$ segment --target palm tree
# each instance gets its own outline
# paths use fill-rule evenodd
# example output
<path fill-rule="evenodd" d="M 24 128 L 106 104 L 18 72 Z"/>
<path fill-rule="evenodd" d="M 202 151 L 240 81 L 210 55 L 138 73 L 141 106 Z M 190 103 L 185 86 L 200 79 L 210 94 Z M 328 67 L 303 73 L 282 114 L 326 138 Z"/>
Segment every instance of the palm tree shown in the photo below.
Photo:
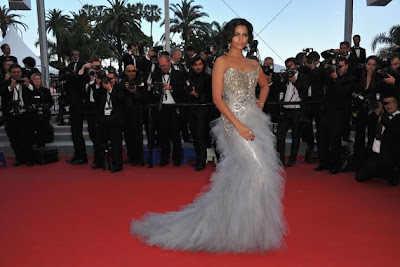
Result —
<path fill-rule="evenodd" d="M 0 28 L 2 32 L 2 37 L 4 38 L 6 34 L 8 27 L 12 25 L 18 28 L 18 25 L 22 26 L 25 30 L 28 28 L 29 28 L 26 24 L 22 22 L 17 20 L 17 19 L 21 19 L 22 15 L 10 14 L 11 10 L 4 5 L 5 6 L 0 7 Z"/>
<path fill-rule="evenodd" d="M 150 22 L 151 26 L 150 33 L 150 38 L 152 38 L 152 28 L 153 22 L 157 22 L 160 21 L 161 17 L 161 8 L 157 6 L 159 5 L 155 5 L 151 4 L 153 5 L 146 5 L 145 8 L 145 12 L 144 17 L 147 22 Z"/>
<path fill-rule="evenodd" d="M 388 48 L 396 45 L 400 45 L 400 25 L 395 25 L 389 30 L 388 34 L 384 33 L 381 33 L 375 36 L 372 42 L 371 46 L 374 52 L 377 47 L 378 44 L 382 44 L 390 46 L 385 48 Z"/>
<path fill-rule="evenodd" d="M 114 50 L 117 53 L 119 69 L 119 72 L 122 73 L 122 63 L 121 58 L 123 51 L 123 41 L 130 32 L 140 30 L 140 21 L 133 19 L 132 11 L 127 8 L 127 0 L 106 0 L 110 5 L 110 7 L 105 8 L 100 27 L 103 33 L 103 37 Z"/>
<path fill-rule="evenodd" d="M 192 5 L 195 0 L 182 0 L 182 4 L 171 4 L 170 10 L 174 12 L 174 17 L 170 21 L 170 31 L 175 34 L 176 33 L 181 33 L 181 37 L 183 41 L 185 46 L 189 41 L 190 39 L 195 37 L 195 35 L 200 33 L 209 32 L 210 24 L 205 22 L 200 21 L 199 19 L 204 17 L 208 17 L 208 14 L 200 11 L 203 7 L 200 5 Z M 164 25 L 164 21 L 161 25 Z"/>
<path fill-rule="evenodd" d="M 46 16 L 46 24 L 47 32 L 52 32 L 56 40 L 56 49 L 58 58 L 58 62 L 65 63 L 65 57 L 69 54 L 68 43 L 72 38 L 72 37 L 68 30 L 71 24 L 71 18 L 67 15 L 63 15 L 61 10 L 57 9 L 49 10 Z"/>

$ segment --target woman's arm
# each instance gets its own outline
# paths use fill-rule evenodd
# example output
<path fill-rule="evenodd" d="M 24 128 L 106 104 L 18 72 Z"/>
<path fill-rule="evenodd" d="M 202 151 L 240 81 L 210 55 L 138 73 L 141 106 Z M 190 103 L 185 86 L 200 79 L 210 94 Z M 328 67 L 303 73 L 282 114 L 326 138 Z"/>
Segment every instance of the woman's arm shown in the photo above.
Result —
<path fill-rule="evenodd" d="M 264 105 L 269 94 L 269 85 L 265 75 L 260 66 L 259 67 L 259 74 L 258 83 L 260 87 L 260 94 L 258 100 L 256 101 L 258 106 L 262 109 L 263 109 Z"/>
<path fill-rule="evenodd" d="M 254 140 L 254 135 L 248 127 L 240 122 L 237 118 L 231 111 L 225 102 L 222 97 L 223 93 L 224 75 L 225 71 L 227 67 L 225 60 L 221 57 L 216 60 L 213 70 L 212 81 L 212 91 L 213 101 L 216 106 L 223 116 L 231 122 L 242 137 L 247 140 Z"/>

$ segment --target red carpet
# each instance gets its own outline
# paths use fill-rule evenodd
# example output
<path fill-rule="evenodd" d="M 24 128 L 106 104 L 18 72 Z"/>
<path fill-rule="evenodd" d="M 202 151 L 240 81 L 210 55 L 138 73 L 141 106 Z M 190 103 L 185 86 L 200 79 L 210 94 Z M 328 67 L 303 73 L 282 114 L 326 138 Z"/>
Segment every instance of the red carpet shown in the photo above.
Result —
<path fill-rule="evenodd" d="M 399 266 L 398 254 L 400 250 L 400 187 L 391 188 L 382 180 L 374 180 L 365 184 L 355 183 L 352 172 L 332 176 L 325 172 L 318 173 L 311 170 L 313 166 L 302 163 L 287 169 L 287 178 L 285 200 L 285 213 L 291 230 L 286 239 L 287 247 L 264 255 L 229 254 L 219 255 L 204 253 L 174 252 L 162 250 L 156 247 L 148 247 L 129 235 L 130 218 L 138 218 L 148 211 L 165 211 L 176 210 L 182 205 L 190 203 L 203 186 L 207 184 L 214 167 L 210 164 L 204 172 L 195 172 L 187 164 L 177 169 L 170 166 L 153 168 L 125 166 L 124 172 L 113 174 L 100 170 L 90 170 L 89 165 L 69 166 L 63 160 L 58 163 L 42 166 L 0 167 L 0 267 L 21 266 L 74 266 L 278 266 Z"/>

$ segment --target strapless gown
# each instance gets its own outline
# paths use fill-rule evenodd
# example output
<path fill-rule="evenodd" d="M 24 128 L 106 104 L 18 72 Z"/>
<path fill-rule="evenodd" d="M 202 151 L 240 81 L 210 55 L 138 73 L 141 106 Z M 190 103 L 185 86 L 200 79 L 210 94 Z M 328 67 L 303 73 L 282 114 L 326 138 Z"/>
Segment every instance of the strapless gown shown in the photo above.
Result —
<path fill-rule="evenodd" d="M 211 178 L 211 183 L 207 191 L 197 196 L 193 203 L 183 207 L 180 211 L 163 213 L 148 213 L 139 220 L 131 220 L 131 234 L 135 235 L 149 245 L 171 250 L 198 251 L 204 251 L 222 253 L 241 253 L 264 252 L 280 248 L 283 244 L 283 239 L 286 229 L 286 222 L 283 215 L 282 199 L 284 187 L 284 178 L 283 171 L 279 165 L 275 145 L 275 137 L 271 131 L 271 123 L 269 117 L 264 114 L 256 104 L 255 93 L 258 77 L 258 67 L 246 73 L 229 67 L 224 75 L 224 86 L 223 99 L 237 118 L 251 129 L 255 136 L 254 141 L 247 141 L 240 136 L 232 124 L 223 115 L 211 123 L 211 135 L 216 141 L 220 159 Z"/>

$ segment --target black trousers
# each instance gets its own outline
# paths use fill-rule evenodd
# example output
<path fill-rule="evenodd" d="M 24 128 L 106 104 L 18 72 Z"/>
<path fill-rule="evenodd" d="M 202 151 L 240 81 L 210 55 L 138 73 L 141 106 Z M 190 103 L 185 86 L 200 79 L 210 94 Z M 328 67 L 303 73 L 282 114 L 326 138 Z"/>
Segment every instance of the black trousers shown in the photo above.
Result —
<path fill-rule="evenodd" d="M 88 130 L 89 136 L 93 144 L 93 148 L 94 152 L 95 152 L 98 146 L 97 133 L 97 113 L 96 115 L 97 110 L 96 103 L 90 102 L 87 107 L 86 116 L 86 118 L 88 126 Z M 98 165 L 101 165 L 101 160 L 98 158 L 96 153 L 94 153 L 94 163 Z"/>
<path fill-rule="evenodd" d="M 172 155 L 174 163 L 180 164 L 182 159 L 182 147 L 180 131 L 181 121 L 181 114 L 177 113 L 177 107 L 167 107 L 164 105 L 158 115 L 159 122 L 158 135 L 158 140 L 160 141 L 161 155 L 161 164 L 165 164 L 169 162 L 169 158 L 171 153 L 171 148 L 170 141 L 172 137 L 173 144 Z"/>
<path fill-rule="evenodd" d="M 341 141 L 343 134 L 343 125 L 344 127 L 343 119 L 345 115 L 345 111 L 336 111 L 334 112 L 326 112 L 321 114 L 320 140 L 319 157 L 320 162 L 320 166 L 324 168 L 330 168 L 340 170 Z"/>
<path fill-rule="evenodd" d="M 141 153 L 141 135 L 142 125 L 140 125 L 140 116 L 139 112 L 140 112 L 139 108 L 133 109 L 133 114 L 127 114 L 125 122 L 125 126 L 123 130 L 124 134 L 125 144 L 126 142 L 127 153 L 128 159 L 133 163 L 140 163 Z"/>
<path fill-rule="evenodd" d="M 292 131 L 292 141 L 290 154 L 289 161 L 296 161 L 296 159 L 300 145 L 301 131 L 300 119 L 301 113 L 301 108 L 297 109 L 283 109 L 283 113 L 279 117 L 277 133 L 277 149 L 281 160 L 284 164 L 285 148 L 285 141 L 287 133 L 290 127 Z"/>
<path fill-rule="evenodd" d="M 304 105 L 303 110 L 304 115 L 308 122 L 302 123 L 303 141 L 305 141 L 307 145 L 307 152 L 312 152 L 314 148 L 315 144 L 315 140 L 316 138 L 317 144 L 317 148 L 319 147 L 320 133 L 320 111 L 321 113 L 320 104 L 319 103 L 315 104 L 308 104 Z M 312 122 L 315 121 L 316 125 L 316 131 L 315 138 L 314 137 L 313 125 Z"/>
<path fill-rule="evenodd" d="M 83 127 L 84 115 L 82 114 L 71 114 L 70 116 L 71 128 L 71 135 L 74 148 L 74 153 L 73 157 L 77 159 L 80 159 L 87 160 L 86 146 L 82 131 L 83 131 Z"/>
<path fill-rule="evenodd" d="M 359 167 L 365 155 L 366 149 L 367 148 L 371 149 L 373 141 L 375 137 L 376 131 L 376 119 L 372 116 L 368 114 L 368 109 L 364 110 L 360 110 L 357 114 L 357 116 L 355 119 L 355 125 L 356 135 L 354 143 L 354 162 L 355 168 Z M 367 129 L 368 135 L 368 146 L 365 145 L 365 133 Z"/>
<path fill-rule="evenodd" d="M 343 128 L 342 126 L 343 131 L 342 134 L 343 140 L 348 140 L 350 135 L 351 130 L 352 116 L 352 105 L 351 103 L 347 103 L 345 107 L 345 111 L 343 122 Z"/>
<path fill-rule="evenodd" d="M 188 116 L 187 116 L 189 123 L 190 131 L 192 135 L 193 140 L 197 158 L 197 162 L 200 164 L 205 164 L 207 156 L 207 148 L 209 144 L 210 137 L 208 131 L 209 127 L 208 126 L 208 107 L 189 107 L 186 111 Z"/>
<path fill-rule="evenodd" d="M 97 154 L 96 157 L 102 162 L 98 165 L 102 165 L 104 151 L 106 148 L 109 141 L 111 145 L 111 156 L 112 168 L 117 169 L 122 169 L 122 127 L 118 127 L 111 124 L 107 121 L 101 120 L 97 125 L 96 132 L 96 136 L 98 143 L 95 153 Z"/>
<path fill-rule="evenodd" d="M 26 115 L 11 117 L 7 118 L 7 121 L 5 126 L 5 130 L 9 139 L 12 148 L 15 154 L 15 159 L 21 163 L 26 162 L 33 162 L 33 153 L 32 149 L 34 141 L 33 137 L 34 133 L 33 118 Z"/>
<path fill-rule="evenodd" d="M 44 147 L 46 143 L 46 139 L 49 128 L 50 122 L 50 117 L 40 117 L 34 119 L 34 133 L 35 131 L 34 140 L 34 144 L 35 142 L 38 147 Z"/>
<path fill-rule="evenodd" d="M 356 172 L 355 179 L 360 182 L 365 182 L 373 178 L 380 177 L 384 178 L 390 176 L 393 166 L 393 161 L 386 159 L 379 154 L 369 150 L 366 160 L 362 163 L 360 168 Z"/>

